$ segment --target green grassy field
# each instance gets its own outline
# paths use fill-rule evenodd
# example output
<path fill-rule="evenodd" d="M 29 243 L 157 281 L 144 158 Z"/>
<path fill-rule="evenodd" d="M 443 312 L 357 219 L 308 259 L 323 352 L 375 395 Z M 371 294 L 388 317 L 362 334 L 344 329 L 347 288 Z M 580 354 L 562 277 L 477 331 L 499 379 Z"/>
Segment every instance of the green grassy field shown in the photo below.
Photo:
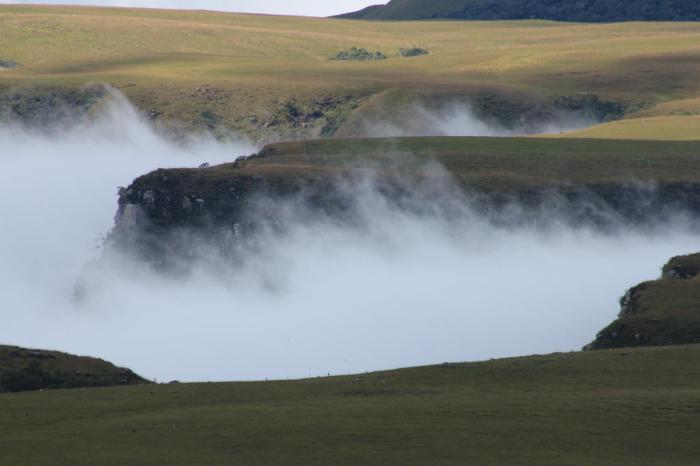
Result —
<path fill-rule="evenodd" d="M 216 465 L 227 464 L 342 465 L 375 464 L 425 465 L 458 464 L 498 465 L 509 464 L 586 465 L 694 465 L 700 452 L 697 440 L 700 410 L 700 346 L 564 354 L 409 369 L 352 376 L 273 382 L 164 385 L 0 395 L 0 464 L 17 466 L 58 465 Z"/>
<path fill-rule="evenodd" d="M 280 109 L 290 102 L 312 116 L 324 98 L 333 101 L 326 125 L 334 128 L 358 108 L 370 115 L 384 93 L 392 91 L 408 95 L 420 94 L 428 102 L 437 97 L 483 102 L 497 96 L 504 108 L 493 112 L 532 107 L 557 97 L 590 94 L 625 105 L 630 116 L 639 111 L 653 112 L 660 117 L 675 113 L 667 107 L 670 102 L 687 102 L 700 97 L 700 23 L 635 23 L 596 25 L 531 21 L 509 22 L 423 22 L 389 23 L 183 11 L 0 5 L 0 58 L 21 63 L 22 68 L 0 71 L 0 87 L 35 85 L 79 86 L 86 83 L 110 83 L 124 92 L 144 111 L 156 110 L 165 119 L 179 119 L 194 125 L 207 126 L 213 113 L 216 123 L 246 134 L 266 133 Z M 420 46 L 432 51 L 428 56 L 367 62 L 341 62 L 328 59 L 339 51 L 355 45 L 395 56 L 400 47 Z M 310 121 L 288 129 L 287 134 L 313 135 L 322 131 Z M 672 137 L 697 138 L 694 126 Z M 689 113 L 676 118 L 698 115 L 697 105 Z"/>

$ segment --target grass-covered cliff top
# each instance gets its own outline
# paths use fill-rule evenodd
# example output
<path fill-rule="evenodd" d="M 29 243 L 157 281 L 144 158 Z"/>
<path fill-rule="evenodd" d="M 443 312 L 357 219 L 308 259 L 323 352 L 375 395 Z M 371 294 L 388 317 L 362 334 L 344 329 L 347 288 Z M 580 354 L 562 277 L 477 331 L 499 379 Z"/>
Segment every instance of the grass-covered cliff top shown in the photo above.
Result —
<path fill-rule="evenodd" d="M 260 150 L 261 157 L 250 160 L 245 167 L 248 171 L 264 171 L 309 168 L 341 168 L 361 164 L 369 166 L 391 162 L 422 168 L 425 162 L 436 162 L 446 168 L 458 183 L 489 191 L 505 192 L 551 185 L 617 183 L 639 181 L 652 181 L 672 183 L 700 181 L 700 142 L 685 142 L 526 138 L 480 138 L 468 137 L 434 138 L 332 139 L 271 144 Z"/>
<path fill-rule="evenodd" d="M 239 216 L 249 194 L 264 192 L 283 196 L 292 195 L 305 187 L 324 196 L 334 192 L 333 186 L 341 175 L 370 173 L 375 174 L 396 186 L 409 186 L 443 170 L 456 187 L 501 199 L 515 198 L 525 202 L 535 201 L 550 188 L 563 190 L 573 195 L 582 188 L 601 197 L 616 208 L 635 213 L 627 203 L 637 201 L 629 197 L 660 186 L 658 201 L 665 207 L 700 210 L 700 141 L 636 141 L 523 138 L 484 138 L 456 137 L 451 138 L 333 139 L 287 142 L 268 145 L 247 160 L 203 168 L 161 169 L 139 177 L 121 193 L 120 205 L 137 204 L 146 205 L 149 218 L 158 225 L 169 227 L 178 224 L 195 224 L 206 219 L 228 221 Z"/>
<path fill-rule="evenodd" d="M 601 331 L 591 345 L 591 349 L 700 343 L 700 254 L 674 257 L 663 267 L 662 276 L 657 280 L 643 283 L 629 290 L 621 300 L 621 311 L 618 319 Z"/>

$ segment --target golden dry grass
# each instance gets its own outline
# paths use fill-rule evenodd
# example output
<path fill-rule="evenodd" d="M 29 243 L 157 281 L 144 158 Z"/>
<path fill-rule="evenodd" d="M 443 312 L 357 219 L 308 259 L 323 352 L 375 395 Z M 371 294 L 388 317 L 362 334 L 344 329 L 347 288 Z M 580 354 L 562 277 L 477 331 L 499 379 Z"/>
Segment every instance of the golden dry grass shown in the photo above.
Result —
<path fill-rule="evenodd" d="M 573 24 L 538 21 L 496 22 L 414 22 L 388 23 L 206 12 L 80 7 L 0 6 L 0 58 L 22 62 L 23 68 L 0 72 L 0 86 L 32 83 L 74 85 L 90 82 L 108 82 L 122 89 L 139 104 L 166 103 L 172 113 L 188 114 L 189 106 L 198 105 L 191 95 L 198 86 L 208 84 L 236 92 L 236 108 L 227 111 L 242 114 L 290 97 L 309 98 L 331 92 L 360 92 L 366 95 L 389 89 L 402 88 L 469 93 L 475 87 L 509 89 L 543 95 L 593 94 L 630 105 L 632 109 L 656 108 L 655 116 L 678 115 L 674 101 L 690 102 L 700 97 L 700 23 L 676 23 Z M 400 47 L 419 46 L 431 50 L 430 56 L 372 62 L 339 62 L 328 59 L 339 51 L 353 45 L 394 55 Z"/>
<path fill-rule="evenodd" d="M 595 126 L 587 129 L 548 136 L 567 138 L 623 139 L 629 140 L 634 139 L 643 140 L 647 139 L 662 140 L 700 140 L 700 116 L 677 116 L 671 115 L 669 116 L 627 119 Z"/>

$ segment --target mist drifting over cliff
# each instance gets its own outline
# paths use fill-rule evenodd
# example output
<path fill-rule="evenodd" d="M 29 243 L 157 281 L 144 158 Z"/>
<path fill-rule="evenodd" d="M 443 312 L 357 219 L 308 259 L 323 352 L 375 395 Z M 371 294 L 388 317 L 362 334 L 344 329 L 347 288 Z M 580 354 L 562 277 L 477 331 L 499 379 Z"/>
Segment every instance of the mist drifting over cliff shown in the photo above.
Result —
<path fill-rule="evenodd" d="M 135 177 L 156 168 L 223 162 L 254 151 L 248 144 L 225 144 L 203 138 L 182 148 L 157 136 L 128 104 L 117 97 L 107 112 L 52 137 L 16 127 L 0 128 L 0 212 L 3 218 L 0 233 L 0 313 L 2 342 L 99 356 L 159 380 L 220 380 L 301 377 L 435 363 L 578 349 L 618 313 L 617 299 L 627 287 L 658 275 L 659 266 L 670 256 L 696 250 L 698 237 L 682 220 L 642 231 L 622 225 L 606 232 L 554 222 L 546 230 L 525 224 L 514 228 L 495 225 L 463 205 L 455 219 L 429 208 L 398 210 L 362 185 L 355 186 L 362 221 L 354 227 L 322 218 L 292 222 L 283 234 L 264 235 L 243 263 L 197 268 L 186 277 L 169 277 L 154 273 L 142 264 L 114 255 L 86 268 L 100 253 L 101 238 L 113 227 L 117 186 L 126 186 Z M 77 279 L 85 279 L 90 292 L 87 299 L 76 302 L 74 292 Z"/>

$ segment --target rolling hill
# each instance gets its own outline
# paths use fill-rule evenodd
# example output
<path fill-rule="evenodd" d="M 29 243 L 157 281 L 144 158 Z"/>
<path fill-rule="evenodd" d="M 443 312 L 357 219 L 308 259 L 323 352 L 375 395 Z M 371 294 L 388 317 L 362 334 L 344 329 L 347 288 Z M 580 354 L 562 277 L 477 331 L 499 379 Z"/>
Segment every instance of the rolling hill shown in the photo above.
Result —
<path fill-rule="evenodd" d="M 44 389 L 99 387 L 142 384 L 148 382 L 128 369 L 116 367 L 110 363 L 96 358 L 82 357 L 54 351 L 37 350 L 8 346 L 0 346 L 0 393 L 7 392 L 17 392 Z"/>
<path fill-rule="evenodd" d="M 54 103 L 63 107 L 90 102 L 96 84 L 109 84 L 119 90 L 160 128 L 208 131 L 220 137 L 240 135 L 259 141 L 336 136 L 364 136 L 361 123 L 390 115 L 415 120 L 417 106 L 437 111 L 455 104 L 468 106 L 480 120 L 506 127 L 549 120 L 564 112 L 611 110 L 608 119 L 654 116 L 640 133 L 647 139 L 672 116 L 675 122 L 700 115 L 700 23 L 573 24 L 536 21 L 450 22 L 382 22 L 244 15 L 208 12 L 79 7 L 0 5 L 0 60 L 16 63 L 17 67 L 0 69 L 0 114 L 33 121 L 33 114 L 50 111 Z M 357 61 L 332 60 L 339 52 L 355 46 L 386 54 L 387 60 Z M 399 48 L 420 47 L 431 52 L 427 55 L 400 59 Z M 691 128 L 676 138 L 698 138 L 697 133 Z M 94 87 L 81 96 L 86 84 Z"/>
<path fill-rule="evenodd" d="M 585 22 L 656 21 L 700 21 L 700 4 L 692 0 L 673 0 L 669 1 L 651 0 L 560 0 L 551 1 L 531 0 L 392 0 L 386 5 L 375 5 L 359 11 L 337 16 L 348 19 L 389 20 L 457 19 L 462 20 L 507 20 L 540 19 L 560 21 Z"/>

